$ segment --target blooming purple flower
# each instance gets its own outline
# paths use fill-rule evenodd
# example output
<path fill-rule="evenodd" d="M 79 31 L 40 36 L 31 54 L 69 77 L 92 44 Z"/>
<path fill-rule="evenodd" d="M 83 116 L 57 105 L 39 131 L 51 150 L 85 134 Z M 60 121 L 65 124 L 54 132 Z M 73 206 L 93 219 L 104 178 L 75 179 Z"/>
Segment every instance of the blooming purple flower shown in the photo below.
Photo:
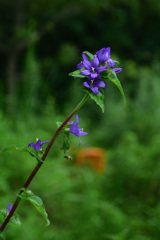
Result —
<path fill-rule="evenodd" d="M 7 216 L 9 214 L 12 208 L 12 204 L 10 202 L 7 207 Z"/>
<path fill-rule="evenodd" d="M 42 140 L 38 139 L 37 140 L 36 144 L 35 144 L 32 142 L 28 144 L 28 147 L 32 147 L 37 151 L 43 150 L 41 148 L 42 145 L 50 141 L 46 141 L 42 142 L 40 141 Z"/>
<path fill-rule="evenodd" d="M 99 81 L 100 77 L 98 77 L 94 79 L 90 78 L 92 77 L 90 75 L 89 77 L 83 84 L 84 86 L 91 89 L 91 91 L 97 95 L 99 91 L 98 88 L 99 87 L 105 88 L 106 85 L 105 84 L 103 81 Z"/>
<path fill-rule="evenodd" d="M 110 47 L 106 47 L 108 48 L 103 48 L 100 50 L 96 52 L 96 54 L 100 62 L 100 63 L 104 64 L 102 63 L 109 61 L 107 60 L 111 59 L 110 52 Z"/>
<path fill-rule="evenodd" d="M 80 129 L 78 125 L 79 121 L 78 115 L 76 115 L 76 118 L 77 122 L 74 122 L 72 121 L 69 122 L 67 123 L 72 126 L 69 128 L 69 132 L 70 132 L 79 138 L 79 144 L 81 144 L 81 141 L 80 136 L 86 135 L 89 133 L 83 132 L 84 131 Z"/>
<path fill-rule="evenodd" d="M 105 66 L 114 70 L 116 74 L 122 71 L 122 68 L 112 68 L 117 64 L 111 59 L 110 52 L 110 47 L 106 48 L 103 48 L 97 52 L 96 53 L 97 56 L 101 64 L 105 63 Z"/>
<path fill-rule="evenodd" d="M 85 55 L 85 57 L 82 63 L 84 65 L 82 66 L 86 68 L 86 69 L 81 71 L 81 74 L 87 76 L 91 76 L 92 79 L 94 79 L 100 76 L 100 73 L 104 71 L 109 67 L 105 66 L 99 66 L 100 63 L 98 57 L 95 55 L 93 59 L 93 61 L 89 61 L 87 57 Z"/>

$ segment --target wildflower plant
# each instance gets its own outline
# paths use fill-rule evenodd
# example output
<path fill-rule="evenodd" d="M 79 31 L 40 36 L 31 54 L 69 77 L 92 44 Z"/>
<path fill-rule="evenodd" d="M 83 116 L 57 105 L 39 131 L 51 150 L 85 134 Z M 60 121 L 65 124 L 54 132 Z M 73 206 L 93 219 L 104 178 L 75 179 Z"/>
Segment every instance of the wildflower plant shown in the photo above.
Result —
<path fill-rule="evenodd" d="M 124 93 L 120 82 L 117 77 L 117 73 L 121 72 L 123 70 L 115 66 L 119 63 L 112 59 L 110 53 L 110 47 L 106 47 L 108 48 L 103 48 L 95 53 L 94 55 L 86 50 L 82 54 L 82 62 L 76 65 L 78 69 L 68 75 L 74 77 L 72 81 L 78 81 L 77 78 L 82 79 L 81 83 L 82 89 L 85 93 L 84 97 L 63 122 L 57 122 L 57 129 L 50 141 L 48 140 L 43 141 L 42 143 L 40 139 L 36 139 L 36 143 L 32 142 L 28 143 L 26 147 L 19 147 L 12 145 L 2 149 L 1 152 L 12 150 L 19 152 L 20 151 L 24 151 L 37 160 L 37 164 L 36 165 L 23 186 L 20 190 L 14 203 L 13 204 L 9 203 L 6 209 L 0 210 L 0 214 L 4 217 L 3 222 L 0 222 L 0 237 L 5 240 L 4 230 L 9 222 L 20 225 L 20 221 L 18 216 L 15 212 L 19 204 L 23 200 L 28 201 L 35 206 L 37 210 L 42 216 L 46 222 L 46 226 L 50 224 L 48 217 L 44 204 L 41 198 L 37 196 L 30 190 L 28 190 L 28 187 L 43 164 L 59 133 L 63 133 L 63 141 L 62 148 L 64 152 L 64 157 L 69 159 L 73 159 L 68 153 L 70 146 L 70 135 L 72 134 L 79 138 L 79 146 L 81 143 L 80 137 L 90 134 L 82 130 L 78 115 L 76 114 L 78 110 L 82 107 L 89 97 L 99 105 L 104 113 L 104 90 L 106 86 L 107 81 L 111 81 L 117 86 L 121 93 L 124 100 L 125 101 Z M 75 114 L 76 121 L 70 120 Z M 43 150 L 45 144 L 47 144 L 46 150 Z"/>

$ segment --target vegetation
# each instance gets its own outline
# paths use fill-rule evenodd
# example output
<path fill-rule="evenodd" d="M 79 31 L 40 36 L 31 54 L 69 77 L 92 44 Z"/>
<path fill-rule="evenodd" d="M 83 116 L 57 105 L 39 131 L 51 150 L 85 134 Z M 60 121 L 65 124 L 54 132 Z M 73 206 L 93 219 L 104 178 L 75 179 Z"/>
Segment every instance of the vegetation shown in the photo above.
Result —
<path fill-rule="evenodd" d="M 18 146 L 27 146 L 29 142 L 35 141 L 34 136 L 49 141 L 56 128 L 55 121 L 63 121 L 65 117 L 79 101 L 82 95 L 79 86 L 82 79 L 74 79 L 68 76 L 68 73 L 74 70 L 76 65 L 81 59 L 81 52 L 86 49 L 93 53 L 101 48 L 110 46 L 115 58 L 119 57 L 123 71 L 118 74 L 126 95 L 126 103 L 124 104 L 117 89 L 109 83 L 105 89 L 105 111 L 103 115 L 97 106 L 88 101 L 80 113 L 83 118 L 81 122 L 88 135 L 83 139 L 80 148 L 78 139 L 73 139 L 73 145 L 70 150 L 73 160 L 64 159 L 63 151 L 59 152 L 61 145 L 61 134 L 49 155 L 46 162 L 31 185 L 31 190 L 43 199 L 51 223 L 49 227 L 45 228 L 45 222 L 27 202 L 23 202 L 17 210 L 22 222 L 21 227 L 10 224 L 7 228 L 6 235 L 7 239 L 43 239 L 70 240 L 74 239 L 127 240 L 159 240 L 160 232 L 159 222 L 160 214 L 159 192 L 160 174 L 160 131 L 159 120 L 160 86 L 159 82 L 160 70 L 160 61 L 158 57 L 160 52 L 158 26 L 160 15 L 160 4 L 156 1 L 146 0 L 144 4 L 140 0 L 132 1 L 103 1 L 90 0 L 67 1 L 39 0 L 35 2 L 30 0 L 20 1 L 1 1 L 0 42 L 1 65 L 0 80 L 0 131 L 1 139 L 0 148 L 14 144 Z M 35 164 L 25 153 L 4 152 L 0 158 L 0 209 L 6 208 L 9 202 L 14 202 L 18 189 L 23 185 Z M 106 151 L 106 161 L 104 170 L 99 173 L 88 164 L 77 166 L 77 157 L 81 149 L 97 147 Z"/>

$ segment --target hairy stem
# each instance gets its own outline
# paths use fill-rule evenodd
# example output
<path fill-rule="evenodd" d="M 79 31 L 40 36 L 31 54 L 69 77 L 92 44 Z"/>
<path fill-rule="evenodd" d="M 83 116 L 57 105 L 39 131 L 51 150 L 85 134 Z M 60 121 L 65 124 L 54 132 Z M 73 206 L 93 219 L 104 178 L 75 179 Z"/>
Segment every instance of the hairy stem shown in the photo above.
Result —
<path fill-rule="evenodd" d="M 41 159 L 43 160 L 43 162 L 39 162 L 33 170 L 25 183 L 22 189 L 20 190 L 19 195 L 23 193 L 24 192 L 23 188 L 27 189 L 31 182 L 42 165 L 46 158 L 48 154 L 48 153 L 52 146 L 56 138 L 62 129 L 76 112 L 80 109 L 87 100 L 89 95 L 86 93 L 82 100 L 80 102 L 76 107 L 70 114 L 56 131 L 48 145 Z M 16 209 L 19 204 L 19 203 L 21 199 L 18 197 L 17 197 L 9 214 L 4 221 L 1 227 L 0 228 L 0 232 L 4 232 L 3 231 L 5 228 Z"/>

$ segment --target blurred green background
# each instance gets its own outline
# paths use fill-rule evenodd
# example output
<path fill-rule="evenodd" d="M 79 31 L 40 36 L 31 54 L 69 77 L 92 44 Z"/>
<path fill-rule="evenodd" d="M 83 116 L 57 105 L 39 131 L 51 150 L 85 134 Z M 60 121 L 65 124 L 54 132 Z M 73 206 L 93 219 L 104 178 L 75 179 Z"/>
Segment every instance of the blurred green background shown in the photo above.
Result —
<path fill-rule="evenodd" d="M 74 159 L 70 161 L 64 159 L 63 151 L 59 151 L 61 144 L 61 136 L 57 140 L 48 157 L 46 162 L 35 178 L 30 187 L 32 191 L 43 199 L 51 222 L 50 226 L 46 229 L 44 220 L 29 203 L 23 201 L 17 210 L 22 222 L 21 228 L 10 224 L 6 228 L 6 235 L 9 240 L 21 239 L 74 240 L 160 240 L 160 107 L 160 86 L 159 82 L 160 70 L 160 33 L 159 29 L 160 15 L 160 2 L 156 0 L 111 0 L 78 0 L 74 1 L 40 0 L 35 1 L 27 0 L 1 0 L 0 5 L 0 131 L 1 140 L 0 148 L 14 144 L 18 146 L 27 146 L 29 142 L 35 142 L 36 136 L 42 140 L 50 140 L 56 128 L 55 121 L 63 121 L 80 100 L 83 94 L 81 90 L 82 80 L 69 77 L 68 73 L 76 70 L 76 66 L 81 60 L 81 52 L 85 50 L 94 53 L 104 47 L 110 46 L 112 58 L 118 60 L 123 70 L 118 76 L 124 89 L 127 101 L 124 103 L 117 88 L 112 83 L 108 82 L 105 91 L 105 112 L 102 116 L 100 108 L 89 100 L 79 112 L 80 120 L 80 127 L 90 134 L 81 138 L 83 143 L 78 147 L 78 139 L 72 137 L 73 149 L 82 149 L 86 147 L 98 147 L 106 150 L 106 165 L 105 170 L 99 174 L 89 166 L 77 167 Z M 6 208 L 9 202 L 14 202 L 18 189 L 22 187 L 34 166 L 37 162 L 24 153 L 7 152 L 0 155 L 0 209 Z M 74 150 L 75 157 L 78 150 Z"/>

